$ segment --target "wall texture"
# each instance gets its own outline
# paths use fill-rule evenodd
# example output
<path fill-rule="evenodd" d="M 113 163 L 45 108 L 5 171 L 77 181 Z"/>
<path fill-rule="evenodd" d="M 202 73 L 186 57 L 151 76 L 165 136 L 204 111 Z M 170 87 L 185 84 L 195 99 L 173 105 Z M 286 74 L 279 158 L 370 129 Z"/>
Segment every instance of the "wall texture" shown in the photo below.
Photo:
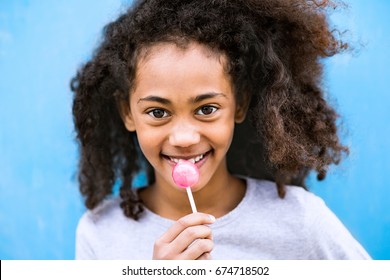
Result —
<path fill-rule="evenodd" d="M 0 259 L 72 259 L 74 255 L 74 233 L 78 220 L 84 209 L 77 187 L 76 175 L 77 155 L 71 113 L 72 94 L 69 89 L 69 81 L 80 64 L 90 56 L 99 39 L 101 27 L 129 5 L 131 1 L 111 0 L 107 1 L 45 0 L 2 0 L 0 4 Z M 389 112 L 390 97 L 387 84 L 389 80 L 390 50 L 390 3 L 384 0 L 372 1 L 354 0 L 349 10 L 332 15 L 332 21 L 349 30 L 347 37 L 365 44 L 353 53 L 341 55 L 327 61 L 326 84 L 332 103 L 336 105 L 343 118 L 344 136 L 345 142 L 351 146 L 351 155 L 340 167 L 333 168 L 324 182 L 308 179 L 313 191 L 321 196 L 375 259 L 390 259 L 390 190 L 384 182 L 390 171 L 390 147 L 387 143 L 390 136 Z"/>

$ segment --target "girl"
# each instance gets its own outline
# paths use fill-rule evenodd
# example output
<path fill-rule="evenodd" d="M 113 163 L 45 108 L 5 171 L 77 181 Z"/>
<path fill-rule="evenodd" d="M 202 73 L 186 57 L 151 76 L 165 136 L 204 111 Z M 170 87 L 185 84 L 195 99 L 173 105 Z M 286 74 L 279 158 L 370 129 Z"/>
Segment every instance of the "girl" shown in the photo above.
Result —
<path fill-rule="evenodd" d="M 317 171 L 319 179 L 323 179 L 329 166 L 337 163 L 348 149 L 339 142 L 336 126 L 336 113 L 323 98 L 321 58 L 332 56 L 348 47 L 331 32 L 326 20 L 326 10 L 336 5 L 330 1 L 280 0 L 201 0 L 139 0 L 124 14 L 105 28 L 104 39 L 91 60 L 84 65 L 72 82 L 72 89 L 75 93 L 73 112 L 77 134 L 81 149 L 79 181 L 88 211 L 81 219 L 77 230 L 76 259 L 368 259 L 367 253 L 319 198 L 306 190 L 304 180 L 309 171 Z M 185 191 L 175 185 L 171 176 L 172 169 L 179 160 L 192 160 L 200 170 L 200 181 L 191 189 L 199 212 L 192 214 Z M 132 189 L 134 178 L 142 169 L 148 171 L 147 187 Z M 116 184 L 120 184 L 120 197 L 110 197 Z"/>

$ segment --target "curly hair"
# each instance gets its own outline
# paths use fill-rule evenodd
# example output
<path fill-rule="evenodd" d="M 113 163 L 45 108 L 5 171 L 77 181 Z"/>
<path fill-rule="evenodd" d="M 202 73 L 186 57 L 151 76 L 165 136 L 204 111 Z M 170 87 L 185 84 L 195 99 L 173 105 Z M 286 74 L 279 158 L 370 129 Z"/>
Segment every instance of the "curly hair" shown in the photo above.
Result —
<path fill-rule="evenodd" d="M 77 137 L 80 144 L 79 183 L 87 208 L 93 209 L 108 195 L 112 193 L 115 185 L 120 184 L 121 205 L 126 216 L 137 219 L 143 208 L 132 191 L 132 179 L 142 168 L 147 170 L 149 183 L 154 181 L 153 170 L 141 153 L 135 133 L 126 130 L 118 110 L 118 101 L 128 99 L 134 83 L 137 62 L 149 47 L 161 42 L 170 42 L 184 48 L 192 41 L 208 46 L 212 51 L 227 56 L 226 70 L 231 77 L 236 100 L 240 104 L 245 100 L 250 100 L 248 115 L 244 124 L 236 127 L 235 136 L 245 133 L 245 137 L 235 137 L 228 155 L 228 166 L 231 171 L 260 178 L 272 178 L 276 183 L 280 198 L 285 196 L 285 185 L 292 183 L 305 187 L 304 181 L 310 171 L 316 171 L 318 180 L 324 178 L 330 164 L 338 164 L 343 155 L 348 153 L 348 148 L 340 143 L 336 122 L 338 115 L 325 99 L 322 82 L 323 70 L 322 59 L 348 49 L 348 45 L 342 41 L 328 23 L 327 12 L 340 4 L 331 1 L 285 0 L 146 0 L 138 1 L 116 20 L 105 26 L 103 39 L 90 61 L 83 65 L 70 83 L 74 94 L 73 113 Z M 231 160 L 241 157 L 246 160 Z"/>

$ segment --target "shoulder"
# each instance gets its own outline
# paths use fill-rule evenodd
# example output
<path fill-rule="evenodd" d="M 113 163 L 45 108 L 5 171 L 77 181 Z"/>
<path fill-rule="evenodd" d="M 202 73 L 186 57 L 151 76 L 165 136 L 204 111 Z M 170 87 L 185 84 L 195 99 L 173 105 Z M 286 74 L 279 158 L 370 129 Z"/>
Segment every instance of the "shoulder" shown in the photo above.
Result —
<path fill-rule="evenodd" d="M 326 208 L 322 199 L 301 187 L 295 186 L 286 186 L 286 194 L 283 199 L 278 196 L 276 183 L 271 181 L 247 178 L 247 195 L 246 211 L 266 222 L 269 226 L 278 231 L 282 231 L 288 228 L 291 233 L 288 237 L 306 235 L 311 230 L 310 226 L 317 217 L 323 215 L 322 212 L 330 211 Z"/>
<path fill-rule="evenodd" d="M 120 198 L 116 197 L 106 199 L 100 203 L 97 207 L 92 210 L 87 210 L 82 216 L 79 222 L 79 227 L 84 225 L 87 226 L 87 225 L 91 226 L 93 225 L 98 226 L 119 218 L 124 216 L 121 208 L 120 207 Z"/>
<path fill-rule="evenodd" d="M 257 211 L 263 211 L 269 218 L 268 223 L 283 233 L 285 240 L 290 239 L 295 242 L 299 240 L 301 248 L 302 258 L 311 259 L 369 259 L 370 257 L 367 253 L 333 212 L 328 207 L 323 199 L 301 187 L 295 186 L 286 186 L 286 195 L 284 199 L 278 197 L 276 186 L 274 182 L 261 180 L 248 179 L 248 185 L 254 198 L 253 203 L 256 204 Z"/>
<path fill-rule="evenodd" d="M 97 249 L 102 240 L 102 236 L 107 235 L 107 231 L 116 220 L 121 219 L 121 210 L 119 205 L 120 201 L 118 198 L 111 198 L 103 201 L 93 210 L 87 210 L 81 217 L 78 223 L 76 231 L 76 259 L 94 259 L 98 258 L 98 254 Z"/>
<path fill-rule="evenodd" d="M 76 231 L 76 259 L 93 259 L 100 258 L 98 251 L 103 241 L 113 233 L 110 233 L 111 229 L 119 226 L 126 219 L 120 207 L 120 198 L 109 198 L 100 203 L 95 209 L 86 211 L 81 217 L 78 223 Z"/>
<path fill-rule="evenodd" d="M 123 215 L 122 210 L 120 206 L 121 201 L 122 201 L 120 197 L 111 197 L 102 201 L 95 209 L 91 210 L 86 214 L 90 216 L 90 218 L 96 222 L 100 222 L 105 220 L 107 219 L 111 219 L 114 215 L 114 217 L 118 215 L 121 216 Z"/>
<path fill-rule="evenodd" d="M 249 191 L 253 197 L 252 202 L 258 205 L 263 212 L 267 212 L 274 217 L 281 221 L 292 223 L 298 227 L 312 231 L 315 230 L 319 220 L 324 219 L 333 220 L 337 219 L 331 210 L 328 208 L 323 199 L 301 187 L 288 185 L 286 188 L 286 194 L 284 198 L 279 198 L 275 182 L 263 180 L 249 179 L 248 180 Z"/>
<path fill-rule="evenodd" d="M 282 199 L 278 196 L 277 189 L 275 182 L 265 180 L 261 180 L 249 178 L 247 180 L 250 195 L 254 197 L 256 201 L 261 201 L 261 203 L 266 205 L 283 206 L 281 210 L 284 208 L 293 208 L 297 211 L 302 212 L 310 211 L 322 206 L 324 206 L 324 201 L 319 197 L 303 188 L 298 186 L 294 186 L 290 185 L 286 186 L 286 196 Z"/>

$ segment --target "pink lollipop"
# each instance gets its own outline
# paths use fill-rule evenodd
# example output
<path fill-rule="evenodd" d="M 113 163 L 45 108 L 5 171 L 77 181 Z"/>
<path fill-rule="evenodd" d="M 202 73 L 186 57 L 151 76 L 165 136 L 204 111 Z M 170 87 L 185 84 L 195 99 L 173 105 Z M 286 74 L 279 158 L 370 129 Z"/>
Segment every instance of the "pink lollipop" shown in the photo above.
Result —
<path fill-rule="evenodd" d="M 174 166 L 172 173 L 172 176 L 174 181 L 179 187 L 186 188 L 187 193 L 193 213 L 196 213 L 197 211 L 191 190 L 191 187 L 197 183 L 199 179 L 199 171 L 195 164 L 189 161 L 181 160 Z"/>

